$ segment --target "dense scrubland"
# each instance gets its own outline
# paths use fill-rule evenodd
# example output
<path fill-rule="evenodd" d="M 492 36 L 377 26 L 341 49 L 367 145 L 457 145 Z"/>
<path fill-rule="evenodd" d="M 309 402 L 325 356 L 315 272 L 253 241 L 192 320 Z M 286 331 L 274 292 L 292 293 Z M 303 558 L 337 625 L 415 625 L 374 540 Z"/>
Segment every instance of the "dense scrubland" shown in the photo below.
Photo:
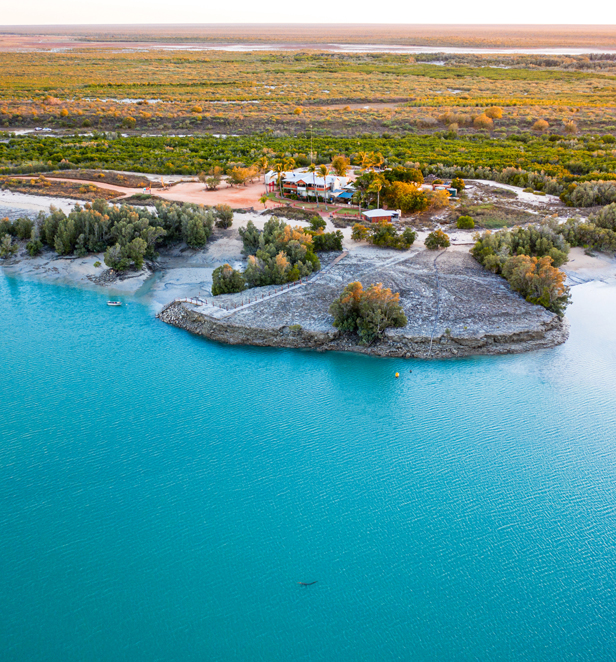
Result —
<path fill-rule="evenodd" d="M 493 179 L 558 195 L 574 207 L 607 204 L 616 200 L 616 122 L 616 54 L 574 56 L 434 54 L 418 55 L 304 52 L 221 52 L 116 51 L 99 49 L 89 51 L 0 53 L 4 84 L 0 92 L 0 124 L 7 136 L 0 144 L 0 174 L 43 172 L 61 168 L 98 168 L 193 175 L 219 168 L 224 171 L 293 160 L 294 165 L 327 164 L 339 153 L 348 156 L 354 164 L 361 164 L 363 152 L 380 153 L 385 165 L 417 166 L 425 174 Z M 52 129 L 55 136 L 10 136 L 10 131 L 31 127 Z"/>
<path fill-rule="evenodd" d="M 355 136 L 364 132 L 404 134 L 433 132 L 447 127 L 464 134 L 487 130 L 496 137 L 524 131 L 599 132 L 616 130 L 616 54 L 566 56 L 425 54 L 420 55 L 302 52 L 196 52 L 87 50 L 55 53 L 0 53 L 3 84 L 0 94 L 0 129 L 40 126 L 66 130 L 83 129 L 134 131 L 153 133 L 168 131 L 246 134 L 268 131 L 278 135 L 292 135 L 312 125 L 314 132 L 323 135 Z M 484 118 L 484 108 L 502 107 L 502 113 Z"/>

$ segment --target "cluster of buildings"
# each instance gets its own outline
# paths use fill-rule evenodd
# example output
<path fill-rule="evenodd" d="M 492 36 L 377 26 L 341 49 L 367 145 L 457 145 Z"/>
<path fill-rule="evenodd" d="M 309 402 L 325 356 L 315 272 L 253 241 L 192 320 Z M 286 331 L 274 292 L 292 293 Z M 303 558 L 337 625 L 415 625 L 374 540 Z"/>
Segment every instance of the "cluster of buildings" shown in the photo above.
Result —
<path fill-rule="evenodd" d="M 271 193 L 280 187 L 284 196 L 295 196 L 299 199 L 313 197 L 317 197 L 327 201 L 346 203 L 350 202 L 355 189 L 349 178 L 329 174 L 324 177 L 304 170 L 298 170 L 282 173 L 280 185 L 278 181 L 278 173 L 271 171 L 265 175 L 265 183 Z"/>
<path fill-rule="evenodd" d="M 350 178 L 329 174 L 325 176 L 318 175 L 305 169 L 300 169 L 281 173 L 280 180 L 277 172 L 270 170 L 265 176 L 265 184 L 269 192 L 282 191 L 283 196 L 301 199 L 318 198 L 328 202 L 350 204 L 356 190 Z M 401 214 L 400 210 L 373 209 L 364 211 L 361 215 L 366 220 L 372 222 L 399 220 Z M 442 184 L 425 184 L 420 187 L 425 190 L 445 190 L 453 197 L 457 195 L 457 190 Z"/>

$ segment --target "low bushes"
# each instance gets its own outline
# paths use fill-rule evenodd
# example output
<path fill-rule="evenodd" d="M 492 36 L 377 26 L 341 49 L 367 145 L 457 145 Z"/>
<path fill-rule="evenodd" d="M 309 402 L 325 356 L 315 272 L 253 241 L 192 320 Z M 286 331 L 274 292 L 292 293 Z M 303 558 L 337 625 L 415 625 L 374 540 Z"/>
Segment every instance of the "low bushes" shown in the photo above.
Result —
<path fill-rule="evenodd" d="M 456 225 L 459 229 L 471 229 L 475 227 L 475 223 L 472 217 L 467 215 L 463 215 L 458 218 Z"/>
<path fill-rule="evenodd" d="M 416 238 L 416 232 L 411 228 L 406 228 L 400 233 L 394 225 L 385 221 L 381 221 L 368 227 L 359 223 L 354 226 L 351 237 L 355 241 L 359 241 L 366 240 L 376 246 L 404 250 L 408 249 L 414 242 Z"/>
<path fill-rule="evenodd" d="M 334 318 L 333 325 L 340 330 L 358 334 L 360 344 L 367 345 L 383 337 L 387 328 L 398 328 L 406 326 L 407 319 L 399 303 L 399 294 L 391 292 L 390 288 L 384 288 L 381 283 L 371 285 L 368 289 L 364 290 L 361 282 L 353 282 L 346 286 L 341 295 L 331 303 L 329 311 Z"/>

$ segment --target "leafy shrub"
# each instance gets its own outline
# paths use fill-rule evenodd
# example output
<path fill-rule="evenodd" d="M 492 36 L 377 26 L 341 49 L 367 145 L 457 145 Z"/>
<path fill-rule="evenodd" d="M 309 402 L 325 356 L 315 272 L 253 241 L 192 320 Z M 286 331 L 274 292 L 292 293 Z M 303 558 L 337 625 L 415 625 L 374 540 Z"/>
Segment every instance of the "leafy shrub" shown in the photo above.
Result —
<path fill-rule="evenodd" d="M 541 132 L 546 130 L 549 128 L 549 124 L 546 120 L 540 119 L 534 123 L 532 127 L 534 131 Z"/>
<path fill-rule="evenodd" d="M 233 220 L 233 212 L 232 208 L 228 205 L 222 204 L 218 204 L 215 209 L 216 223 L 215 221 L 216 227 L 223 228 L 225 229 L 231 227 Z"/>
<path fill-rule="evenodd" d="M 417 234 L 412 228 L 408 227 L 403 230 L 402 235 L 402 239 L 406 247 L 410 247 L 416 240 Z"/>
<path fill-rule="evenodd" d="M 450 246 L 450 240 L 448 235 L 441 230 L 437 229 L 429 234 L 426 239 L 425 244 L 426 248 L 433 250 L 440 248 L 445 248 Z"/>
<path fill-rule="evenodd" d="M 451 184 L 451 188 L 454 188 L 459 192 L 465 189 L 465 183 L 463 179 L 459 177 L 456 177 L 452 179 Z"/>
<path fill-rule="evenodd" d="M 491 130 L 493 127 L 493 121 L 486 113 L 482 113 L 473 120 L 473 126 L 478 129 Z"/>
<path fill-rule="evenodd" d="M 494 233 L 487 232 L 477 238 L 475 246 L 471 251 L 476 260 L 486 268 L 505 277 L 510 282 L 511 288 L 523 295 L 529 302 L 541 305 L 562 317 L 569 302 L 569 290 L 564 286 L 565 274 L 555 268 L 567 262 L 569 246 L 555 228 L 542 226 L 541 227 L 517 228 L 511 231 L 505 230 Z M 566 235 L 566 228 L 561 234 Z"/>
<path fill-rule="evenodd" d="M 5 234 L 0 241 L 0 257 L 5 258 L 9 257 L 17 253 L 18 249 L 18 246 L 12 243 L 12 238 L 9 234 Z"/>
<path fill-rule="evenodd" d="M 352 238 L 356 241 L 364 239 L 376 246 L 404 250 L 408 249 L 414 242 L 416 238 L 416 232 L 411 228 L 407 228 L 400 234 L 394 225 L 386 221 L 382 221 L 378 223 L 373 224 L 368 228 L 360 224 L 356 224 L 353 229 Z"/>
<path fill-rule="evenodd" d="M 471 229 L 475 227 L 475 223 L 472 217 L 467 215 L 463 215 L 458 218 L 456 224 L 459 229 Z"/>
<path fill-rule="evenodd" d="M 93 265 L 96 269 L 97 268 L 101 267 L 101 262 L 99 261 L 95 261 Z"/>
<path fill-rule="evenodd" d="M 228 264 L 224 264 L 213 271 L 212 295 L 217 296 L 223 294 L 240 292 L 244 290 L 246 286 L 246 281 L 242 273 L 234 269 Z"/>
<path fill-rule="evenodd" d="M 0 219 L 0 237 L 2 237 L 6 234 L 13 236 L 16 234 L 12 223 L 8 218 Z"/>
<path fill-rule="evenodd" d="M 271 218 L 265 223 L 263 232 L 260 232 L 250 220 L 246 227 L 239 230 L 244 244 L 243 252 L 248 256 L 248 264 L 244 273 L 247 284 L 251 287 L 292 282 L 320 269 L 320 262 L 313 249 L 313 236 L 305 232 L 299 227 L 292 228 L 281 220 L 276 218 Z"/>
<path fill-rule="evenodd" d="M 366 239 L 368 234 L 368 228 L 364 225 L 360 223 L 356 223 L 353 227 L 351 236 L 352 240 L 357 242 L 362 241 Z"/>
<path fill-rule="evenodd" d="M 561 194 L 560 198 L 567 206 L 576 207 L 586 207 L 611 204 L 616 201 L 616 182 L 610 181 L 582 181 L 584 182 L 570 184 L 566 190 Z"/>
<path fill-rule="evenodd" d="M 343 235 L 340 230 L 329 233 L 318 232 L 312 233 L 313 245 L 313 249 L 315 252 L 336 251 L 342 251 L 342 245 Z"/>
<path fill-rule="evenodd" d="M 561 234 L 566 241 L 572 246 L 577 246 L 589 248 L 595 250 L 606 252 L 616 251 L 616 231 L 608 227 L 602 227 L 593 222 L 587 222 L 576 219 L 570 219 L 564 224 L 555 226 L 555 231 Z"/>
<path fill-rule="evenodd" d="M 310 223 L 311 228 L 314 232 L 318 232 L 320 230 L 324 230 L 326 226 L 326 222 L 320 215 L 316 215 L 311 218 Z"/>
<path fill-rule="evenodd" d="M 360 339 L 360 344 L 367 345 L 383 337 L 387 328 L 398 328 L 406 326 L 407 319 L 399 303 L 399 293 L 393 294 L 389 288 L 383 288 L 381 283 L 371 285 L 365 292 L 361 283 L 353 282 L 346 286 L 341 295 L 331 303 L 329 311 L 334 318 L 333 325 L 342 331 L 357 333 Z"/>
<path fill-rule="evenodd" d="M 19 239 L 23 240 L 30 237 L 33 229 L 34 224 L 31 219 L 22 217 L 13 222 L 13 231 L 14 235 Z"/>
<path fill-rule="evenodd" d="M 33 228 L 30 241 L 26 244 L 26 248 L 30 256 L 34 256 L 40 253 L 42 249 L 43 245 L 42 243 L 36 234 L 36 232 Z"/>
<path fill-rule="evenodd" d="M 493 107 L 486 109 L 485 114 L 488 118 L 495 119 L 501 119 L 503 115 L 503 111 L 502 108 L 498 107 Z"/>
<path fill-rule="evenodd" d="M 570 290 L 565 285 L 566 275 L 558 269 L 552 266 L 552 258 L 548 256 L 540 258 L 523 255 L 519 255 L 508 258 L 504 263 L 502 274 L 508 281 L 512 289 L 520 293 L 531 303 L 540 305 L 562 317 L 566 308 L 570 301 Z"/>

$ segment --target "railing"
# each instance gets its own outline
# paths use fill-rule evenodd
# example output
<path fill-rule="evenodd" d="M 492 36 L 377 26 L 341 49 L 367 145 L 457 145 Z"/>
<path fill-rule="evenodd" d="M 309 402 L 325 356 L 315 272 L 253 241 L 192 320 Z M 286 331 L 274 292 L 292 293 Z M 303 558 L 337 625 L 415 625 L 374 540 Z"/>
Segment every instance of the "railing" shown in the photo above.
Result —
<path fill-rule="evenodd" d="M 204 305 L 218 308 L 225 311 L 230 315 L 242 309 L 256 305 L 256 304 L 295 289 L 302 287 L 315 281 L 330 270 L 344 258 L 348 255 L 348 251 L 344 251 L 341 255 L 336 258 L 333 262 L 309 277 L 302 278 L 297 281 L 278 286 L 272 291 L 249 297 L 246 301 L 242 298 L 240 303 L 225 305 L 220 305 L 199 297 L 175 299 L 164 306 L 161 310 L 158 315 L 162 314 L 165 311 L 171 306 L 177 303 L 188 303 L 200 307 Z"/>

